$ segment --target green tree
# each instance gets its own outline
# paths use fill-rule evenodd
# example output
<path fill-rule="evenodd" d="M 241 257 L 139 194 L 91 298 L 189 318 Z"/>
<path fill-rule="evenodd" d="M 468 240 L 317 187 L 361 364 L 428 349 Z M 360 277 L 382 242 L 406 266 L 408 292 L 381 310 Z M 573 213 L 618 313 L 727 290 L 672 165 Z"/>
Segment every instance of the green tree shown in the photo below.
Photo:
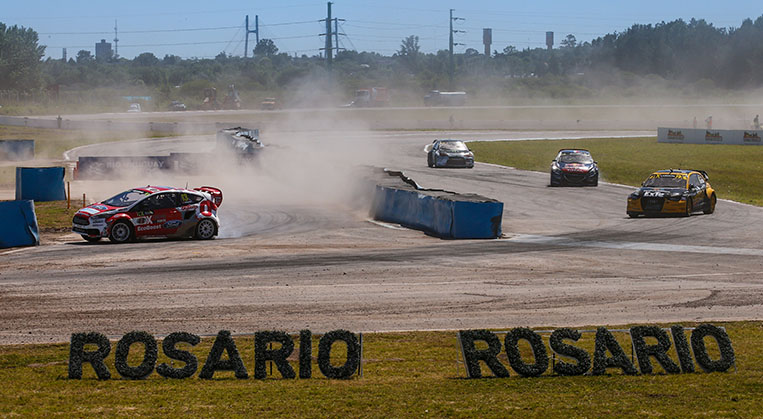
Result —
<path fill-rule="evenodd" d="M 278 50 L 274 42 L 270 39 L 261 39 L 254 48 L 253 52 L 254 56 L 272 56 L 277 54 Z"/>
<path fill-rule="evenodd" d="M 90 51 L 86 50 L 79 50 L 76 56 L 76 62 L 79 64 L 86 64 L 84 63 L 92 62 L 94 59 Z"/>
<path fill-rule="evenodd" d="M 577 41 L 575 36 L 571 34 L 568 34 L 561 42 L 561 46 L 564 48 L 573 48 L 577 45 Z"/>
<path fill-rule="evenodd" d="M 133 60 L 133 64 L 139 66 L 154 66 L 159 64 L 160 60 L 152 53 L 148 52 L 144 52 L 139 55 Z"/>
<path fill-rule="evenodd" d="M 41 83 L 40 61 L 46 48 L 38 45 L 38 35 L 33 29 L 15 26 L 9 27 L 0 22 L 0 88 L 24 90 L 39 88 Z"/>

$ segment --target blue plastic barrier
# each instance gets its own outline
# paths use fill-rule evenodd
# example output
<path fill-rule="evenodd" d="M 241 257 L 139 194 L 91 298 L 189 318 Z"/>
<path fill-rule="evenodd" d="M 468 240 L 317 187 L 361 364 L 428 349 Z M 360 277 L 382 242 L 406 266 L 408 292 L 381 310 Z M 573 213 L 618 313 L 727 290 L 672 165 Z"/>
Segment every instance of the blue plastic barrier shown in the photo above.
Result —
<path fill-rule="evenodd" d="M 25 200 L 21 201 L 14 201 L 0 202 L 0 218 L 3 220 L 0 223 L 0 248 L 23 246 L 39 245 L 39 236 L 36 215 L 34 209 L 34 202 L 30 200 Z"/>
<path fill-rule="evenodd" d="M 21 139 L 17 140 L 0 140 L 0 160 L 17 161 L 30 160 L 34 160 L 34 140 L 28 140 Z"/>
<path fill-rule="evenodd" d="M 30 168 L 16 167 L 16 200 L 54 201 L 66 199 L 64 181 L 65 167 Z"/>
<path fill-rule="evenodd" d="M 379 220 L 398 223 L 411 228 L 422 230 L 443 238 L 465 239 L 492 238 L 500 237 L 503 209 L 503 203 L 478 196 L 453 194 L 442 191 L 417 190 L 407 187 L 396 188 L 376 185 L 372 215 Z"/>

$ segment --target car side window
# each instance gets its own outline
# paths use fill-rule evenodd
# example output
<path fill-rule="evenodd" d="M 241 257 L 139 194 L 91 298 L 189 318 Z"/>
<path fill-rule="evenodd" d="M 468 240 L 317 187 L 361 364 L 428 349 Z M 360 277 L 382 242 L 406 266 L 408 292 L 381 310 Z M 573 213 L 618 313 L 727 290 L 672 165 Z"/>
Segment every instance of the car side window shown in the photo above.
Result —
<path fill-rule="evenodd" d="M 182 192 L 178 194 L 177 194 L 179 198 L 178 201 L 178 205 L 183 205 L 194 204 L 202 201 L 204 198 L 200 196 L 195 194 Z"/>
<path fill-rule="evenodd" d="M 690 187 L 699 187 L 700 185 L 699 180 L 699 176 L 696 174 L 691 174 L 689 180 Z"/>
<path fill-rule="evenodd" d="M 153 195 L 146 199 L 147 206 L 146 210 L 155 210 L 171 208 L 176 207 L 175 198 L 171 195 L 175 195 L 172 193 L 159 193 Z"/>

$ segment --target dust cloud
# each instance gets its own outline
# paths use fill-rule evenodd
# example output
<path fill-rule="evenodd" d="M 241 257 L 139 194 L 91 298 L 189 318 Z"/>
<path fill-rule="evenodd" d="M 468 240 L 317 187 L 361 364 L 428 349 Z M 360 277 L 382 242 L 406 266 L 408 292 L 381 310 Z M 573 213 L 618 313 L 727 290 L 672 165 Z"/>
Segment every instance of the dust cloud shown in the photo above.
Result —
<path fill-rule="evenodd" d="M 288 118 L 268 125 L 267 129 L 260 129 L 260 140 L 266 145 L 254 158 L 244 157 L 225 144 L 217 142 L 214 134 L 132 141 L 100 146 L 89 155 L 116 156 L 131 156 L 166 155 L 170 153 L 187 153 L 183 165 L 175 170 L 152 170 L 148 168 L 122 168 L 106 176 L 107 180 L 85 180 L 74 182 L 77 193 L 72 193 L 75 203 L 84 192 L 88 203 L 101 201 L 128 188 L 150 185 L 184 187 L 214 186 L 223 190 L 223 202 L 218 213 L 221 221 L 220 237 L 238 237 L 266 231 L 295 231 L 318 228 L 347 219 L 362 219 L 367 216 L 374 187 L 365 180 L 364 165 L 372 163 L 372 156 L 383 151 L 382 146 L 369 138 L 369 128 L 359 121 L 348 122 L 339 116 L 312 118 L 291 114 Z M 244 128 L 258 128 L 258 123 L 249 123 Z"/>

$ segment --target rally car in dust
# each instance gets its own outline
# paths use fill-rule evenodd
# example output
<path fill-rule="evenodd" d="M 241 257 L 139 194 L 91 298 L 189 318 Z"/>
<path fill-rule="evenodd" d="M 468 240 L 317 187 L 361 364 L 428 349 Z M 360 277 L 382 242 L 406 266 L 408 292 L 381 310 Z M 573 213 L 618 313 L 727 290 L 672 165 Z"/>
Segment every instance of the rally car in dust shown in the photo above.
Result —
<path fill-rule="evenodd" d="M 633 192 L 628 196 L 627 205 L 627 216 L 634 217 L 640 215 L 677 214 L 688 216 L 697 211 L 703 211 L 706 215 L 714 212 L 717 200 L 716 193 L 709 183 L 707 173 L 700 170 L 677 170 L 671 169 L 657 171 L 651 174 L 643 183 L 641 188 Z"/>
<path fill-rule="evenodd" d="M 597 164 L 593 159 L 589 151 L 582 149 L 561 149 L 551 164 L 550 175 L 550 186 L 579 185 L 598 186 L 599 171 Z"/>
<path fill-rule="evenodd" d="M 459 167 L 474 168 L 474 155 L 463 141 L 451 139 L 435 139 L 432 144 L 427 146 L 427 161 L 429 167 Z"/>
<path fill-rule="evenodd" d="M 112 242 L 122 243 L 145 237 L 192 237 L 203 240 L 213 239 L 217 234 L 220 224 L 216 211 L 222 202 L 222 193 L 220 189 L 207 186 L 191 189 L 185 189 L 156 186 L 147 186 L 127 190 L 99 203 L 90 205 L 77 211 L 73 219 L 73 232 L 80 234 L 86 241 L 95 242 L 107 236 Z"/>

